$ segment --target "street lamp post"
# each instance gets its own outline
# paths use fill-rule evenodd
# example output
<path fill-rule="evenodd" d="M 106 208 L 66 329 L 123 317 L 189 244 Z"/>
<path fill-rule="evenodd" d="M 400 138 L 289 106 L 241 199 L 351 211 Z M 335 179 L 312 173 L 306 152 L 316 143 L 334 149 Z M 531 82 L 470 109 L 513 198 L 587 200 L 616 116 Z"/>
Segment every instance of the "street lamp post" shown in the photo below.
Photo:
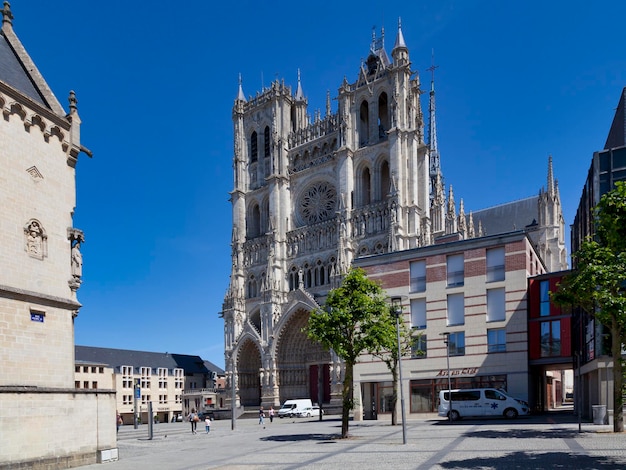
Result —
<path fill-rule="evenodd" d="M 397 341 L 398 353 L 399 384 L 401 399 L 401 416 L 402 424 L 403 444 L 406 444 L 406 430 L 405 409 L 403 385 L 402 364 L 402 351 L 400 339 L 400 317 L 402 313 L 401 297 L 395 297 L 391 299 L 393 313 L 396 318 Z"/>
<path fill-rule="evenodd" d="M 448 420 L 452 422 L 452 390 L 451 385 L 450 362 L 450 351 L 449 338 L 450 332 L 445 332 L 440 334 L 444 336 L 444 342 L 446 345 L 446 350 L 447 366 L 448 388 L 448 401 L 449 403 Z"/>

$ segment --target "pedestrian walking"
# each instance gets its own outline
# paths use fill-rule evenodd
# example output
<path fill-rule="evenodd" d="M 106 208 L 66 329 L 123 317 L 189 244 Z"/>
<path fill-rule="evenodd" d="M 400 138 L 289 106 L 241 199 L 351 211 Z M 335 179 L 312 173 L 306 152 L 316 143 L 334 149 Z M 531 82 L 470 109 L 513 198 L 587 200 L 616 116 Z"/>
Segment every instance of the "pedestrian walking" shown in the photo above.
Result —
<path fill-rule="evenodd" d="M 197 423 L 199 420 L 199 418 L 196 412 L 195 408 L 193 408 L 188 416 L 189 421 L 191 424 L 191 430 L 192 434 L 197 434 Z"/>
<path fill-rule="evenodd" d="M 265 412 L 264 411 L 263 406 L 261 406 L 259 412 L 259 425 L 264 425 Z"/>
<path fill-rule="evenodd" d="M 210 430 L 211 420 L 208 414 L 205 418 L 205 426 L 206 434 L 209 434 Z"/>
<path fill-rule="evenodd" d="M 273 406 L 271 406 L 268 412 L 269 417 L 270 421 L 271 424 L 273 421 L 274 416 L 275 412 L 274 411 Z"/>

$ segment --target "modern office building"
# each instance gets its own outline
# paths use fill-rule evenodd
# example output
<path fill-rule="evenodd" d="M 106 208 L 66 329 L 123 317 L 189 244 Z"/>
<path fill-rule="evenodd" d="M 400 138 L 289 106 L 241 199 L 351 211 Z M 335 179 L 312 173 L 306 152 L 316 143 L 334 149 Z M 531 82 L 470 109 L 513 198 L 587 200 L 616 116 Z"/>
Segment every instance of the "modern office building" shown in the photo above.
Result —
<path fill-rule="evenodd" d="M 609 329 L 600 324 L 590 315 L 577 308 L 573 321 L 573 355 L 580 362 L 575 365 L 575 385 L 579 384 L 577 389 L 583 413 L 587 415 L 591 413 L 593 405 L 606 405 L 607 417 L 613 416 L 613 359 L 610 346 L 612 339 Z M 610 129 L 603 149 L 593 153 L 591 163 L 571 230 L 571 245 L 573 254 L 579 249 L 585 238 L 594 235 L 594 208 L 604 194 L 613 189 L 615 182 L 626 180 L 626 87 L 622 89 Z M 623 344 L 622 356 L 626 357 Z M 573 268 L 576 266 L 574 257 Z"/>

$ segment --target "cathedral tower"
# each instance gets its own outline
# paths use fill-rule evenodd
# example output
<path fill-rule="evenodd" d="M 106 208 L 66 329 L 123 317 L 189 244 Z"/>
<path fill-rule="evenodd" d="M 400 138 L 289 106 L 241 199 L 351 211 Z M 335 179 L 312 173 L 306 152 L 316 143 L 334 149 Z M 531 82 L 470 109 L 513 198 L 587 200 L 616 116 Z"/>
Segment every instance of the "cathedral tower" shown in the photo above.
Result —
<path fill-rule="evenodd" d="M 357 69 L 357 79 L 351 83 L 344 79 L 337 91 L 338 110 L 332 112 L 328 95 L 325 115 L 316 110 L 311 120 L 299 71 L 295 91 L 278 79 L 252 97 L 246 98 L 241 80 L 233 108 L 234 144 L 234 186 L 231 196 L 233 213 L 231 277 L 222 312 L 225 323 L 225 355 L 230 387 L 234 377 L 237 406 L 277 405 L 285 399 L 307 397 L 327 404 L 340 402 L 342 368 L 338 358 L 309 341 L 301 330 L 307 324 L 309 312 L 321 306 L 329 290 L 338 285 L 355 257 L 416 247 L 431 242 L 428 146 L 424 143 L 424 125 L 420 102 L 419 76 L 411 67 L 409 53 L 399 24 L 390 60 L 384 46 L 384 30 L 379 38 L 373 33 L 367 58 Z"/>

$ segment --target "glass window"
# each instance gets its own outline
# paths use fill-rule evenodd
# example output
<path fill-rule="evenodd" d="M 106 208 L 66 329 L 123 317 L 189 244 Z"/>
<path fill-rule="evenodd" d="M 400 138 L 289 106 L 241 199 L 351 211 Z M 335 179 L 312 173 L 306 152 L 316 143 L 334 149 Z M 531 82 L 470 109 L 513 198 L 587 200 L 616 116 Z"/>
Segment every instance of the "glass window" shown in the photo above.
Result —
<path fill-rule="evenodd" d="M 495 289 L 487 289 L 487 322 L 500 321 L 504 321 L 506 317 L 505 288 L 499 288 Z"/>
<path fill-rule="evenodd" d="M 456 356 L 465 355 L 465 347 L 464 332 L 456 332 L 448 334 L 448 338 L 449 344 L 448 343 L 449 351 L 449 356 Z"/>
<path fill-rule="evenodd" d="M 427 321 L 426 314 L 426 298 L 421 298 L 419 299 L 412 299 L 410 304 L 411 306 L 411 328 L 421 329 L 426 328 Z"/>
<path fill-rule="evenodd" d="M 427 358 L 427 335 L 422 334 L 417 336 L 413 337 L 413 341 L 411 345 L 411 358 Z"/>
<path fill-rule="evenodd" d="M 620 148 L 622 149 L 617 149 L 613 150 L 613 170 L 619 169 L 622 168 L 626 168 L 626 148 Z"/>
<path fill-rule="evenodd" d="M 464 293 L 458 294 L 451 294 L 447 296 L 447 326 L 456 325 L 460 325 L 464 324 Z"/>
<path fill-rule="evenodd" d="M 550 316 L 550 308 L 549 285 L 549 281 L 545 280 L 546 281 L 540 281 L 540 316 Z"/>
<path fill-rule="evenodd" d="M 554 321 L 547 321 L 541 322 L 540 330 L 541 334 L 541 356 L 546 357 L 561 356 L 561 343 L 560 320 L 556 320 Z"/>
<path fill-rule="evenodd" d="M 464 286 L 464 259 L 463 254 L 458 254 L 456 255 L 449 255 L 447 258 L 447 284 L 449 287 L 458 286 Z"/>
<path fill-rule="evenodd" d="M 506 352 L 506 330 L 503 328 L 500 329 L 488 329 L 487 333 L 488 353 L 501 352 Z"/>
<path fill-rule="evenodd" d="M 489 282 L 501 281 L 505 279 L 505 251 L 504 247 L 498 247 L 498 248 L 487 249 L 486 258 L 487 266 L 486 281 Z"/>
<path fill-rule="evenodd" d="M 415 261 L 410 263 L 410 292 L 424 292 L 426 289 L 426 260 L 421 260 L 419 261 Z"/>

